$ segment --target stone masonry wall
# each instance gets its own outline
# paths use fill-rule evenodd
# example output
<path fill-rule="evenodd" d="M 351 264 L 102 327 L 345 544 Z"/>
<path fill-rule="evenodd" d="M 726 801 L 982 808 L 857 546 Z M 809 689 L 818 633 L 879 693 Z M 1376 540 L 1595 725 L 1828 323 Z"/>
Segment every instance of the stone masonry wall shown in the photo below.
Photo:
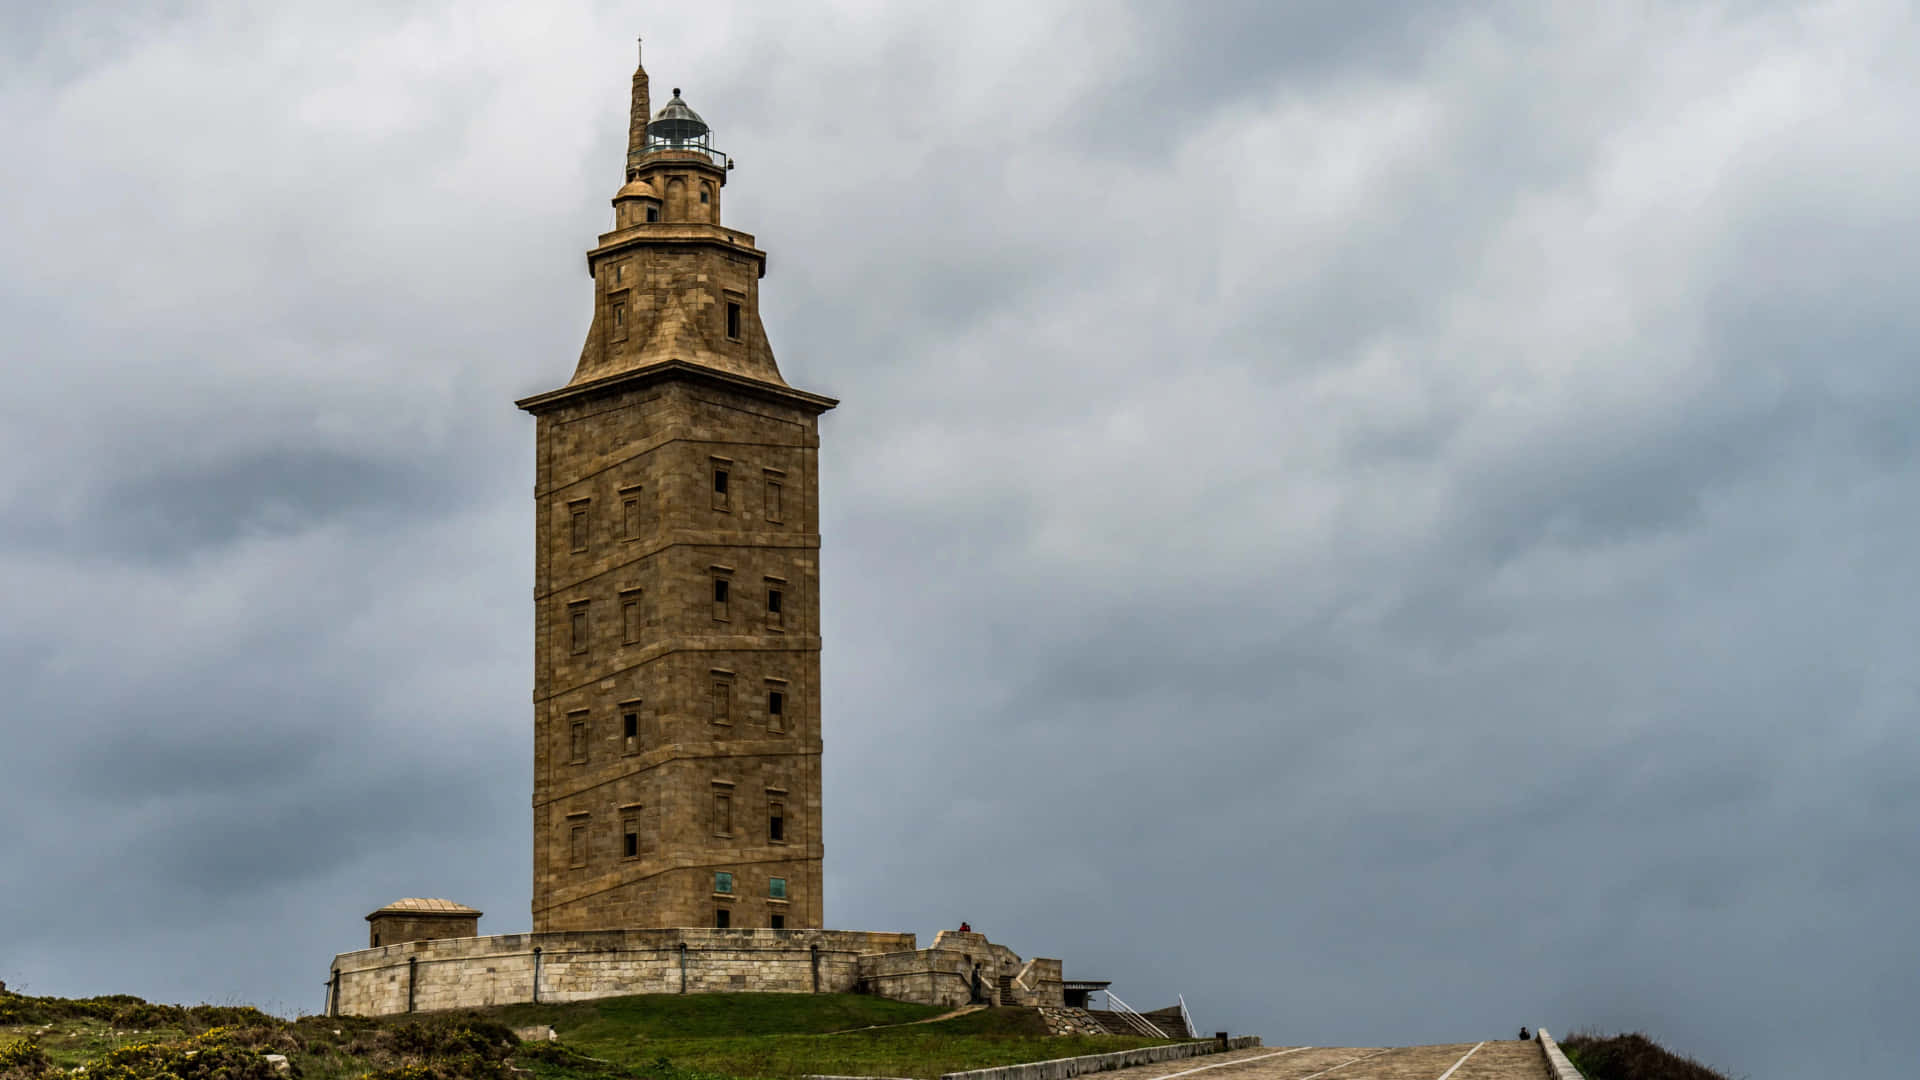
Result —
<path fill-rule="evenodd" d="M 533 925 L 538 932 L 617 927 L 716 927 L 724 913 L 729 926 L 798 929 L 823 925 L 816 409 L 677 376 L 539 406 L 537 475 Z M 732 890 L 719 888 L 717 874 L 731 875 Z M 715 599 L 719 582 L 729 590 L 725 605 Z"/>
<path fill-rule="evenodd" d="M 944 950 L 913 950 L 858 957 L 859 981 L 869 992 L 892 999 L 955 1007 L 966 1005 L 972 1000 L 973 962 L 963 953 Z M 984 987 L 990 994 L 994 983 L 983 975 Z"/>
<path fill-rule="evenodd" d="M 407 914 L 377 914 L 369 919 L 369 948 L 417 940 L 470 937 L 477 933 L 479 915 L 458 916 Z"/>
<path fill-rule="evenodd" d="M 1014 980 L 1014 990 L 1017 1001 L 1003 1004 L 1018 1004 L 1031 1006 L 1064 1007 L 1063 966 L 1059 959 L 1035 958 L 1025 964 Z"/>
<path fill-rule="evenodd" d="M 329 1011 L 346 1015 L 392 1015 L 411 1011 L 432 1011 L 534 1001 L 537 950 L 538 1000 L 555 1002 L 644 993 L 765 992 L 851 992 L 860 987 L 864 955 L 911 952 L 914 934 L 849 931 L 740 929 L 646 929 L 515 934 L 412 942 L 339 954 L 332 965 L 337 993 L 329 993 Z"/>

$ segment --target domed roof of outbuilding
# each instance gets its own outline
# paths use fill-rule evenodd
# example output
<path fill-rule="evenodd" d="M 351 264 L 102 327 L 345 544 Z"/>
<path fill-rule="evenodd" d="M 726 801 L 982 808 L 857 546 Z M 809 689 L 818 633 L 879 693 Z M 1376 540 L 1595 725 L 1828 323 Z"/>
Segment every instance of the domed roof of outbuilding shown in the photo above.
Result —
<path fill-rule="evenodd" d="M 476 917 L 483 916 L 482 912 L 446 899 L 434 898 L 403 898 L 378 909 L 366 917 L 370 920 L 379 915 L 388 914 L 465 917 L 470 916 Z"/>
<path fill-rule="evenodd" d="M 681 88 L 674 88 L 672 98 L 656 115 L 648 127 L 649 135 L 672 139 L 683 139 L 694 138 L 707 133 L 709 128 L 705 121 L 687 105 L 681 96 Z"/>
<path fill-rule="evenodd" d="M 659 195 L 647 181 L 637 178 L 626 183 L 614 196 L 614 201 L 631 198 L 644 198 L 659 199 Z"/>

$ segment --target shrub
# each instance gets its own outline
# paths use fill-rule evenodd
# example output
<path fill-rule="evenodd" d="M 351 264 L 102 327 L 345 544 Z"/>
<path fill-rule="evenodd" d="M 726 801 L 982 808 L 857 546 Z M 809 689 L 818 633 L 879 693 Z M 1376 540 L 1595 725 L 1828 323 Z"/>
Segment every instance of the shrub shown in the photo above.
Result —
<path fill-rule="evenodd" d="M 1692 1059 L 1672 1053 L 1643 1034 L 1636 1032 L 1604 1037 L 1585 1032 L 1578 1032 L 1558 1041 L 1577 1068 L 1590 1080 L 1729 1080 L 1726 1076 Z"/>
<path fill-rule="evenodd" d="M 512 1074 L 503 1061 L 470 1055 L 448 1059 L 444 1058 L 372 1071 L 363 1074 L 363 1080 L 507 1080 Z"/>
<path fill-rule="evenodd" d="M 54 1067 L 33 1036 L 0 1042 L 0 1080 L 33 1080 L 47 1073 Z"/>
<path fill-rule="evenodd" d="M 238 1042 L 230 1029 L 217 1028 L 192 1038 L 172 1043 L 139 1043 L 115 1049 L 87 1066 L 87 1080 L 272 1080 L 276 1075 L 261 1053 Z"/>

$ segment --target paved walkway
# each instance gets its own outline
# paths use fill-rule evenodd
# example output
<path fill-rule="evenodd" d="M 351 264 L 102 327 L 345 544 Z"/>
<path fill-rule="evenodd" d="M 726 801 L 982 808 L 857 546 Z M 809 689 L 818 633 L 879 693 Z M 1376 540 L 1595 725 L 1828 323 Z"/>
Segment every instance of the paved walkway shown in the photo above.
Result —
<path fill-rule="evenodd" d="M 1096 1074 L 1099 1080 L 1293 1080 L 1463 1080 L 1551 1080 L 1538 1043 L 1505 1040 L 1491 1042 L 1393 1048 L 1263 1047 Z"/>

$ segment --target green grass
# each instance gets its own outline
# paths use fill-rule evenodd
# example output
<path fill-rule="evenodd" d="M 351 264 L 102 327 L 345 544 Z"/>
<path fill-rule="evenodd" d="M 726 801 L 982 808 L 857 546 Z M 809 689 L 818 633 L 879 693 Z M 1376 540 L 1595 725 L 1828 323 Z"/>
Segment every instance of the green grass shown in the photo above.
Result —
<path fill-rule="evenodd" d="M 651 1076 L 661 1061 L 701 1074 L 781 1080 L 809 1073 L 932 1078 L 947 1072 L 1152 1045 L 1156 1040 L 1121 1037 L 1051 1037 L 1033 1009 L 993 1008 L 945 1021 L 912 1024 L 941 1014 L 943 1009 L 856 995 L 743 994 L 739 995 L 650 995 L 555 1006 L 512 1006 L 488 1012 L 514 1027 L 551 1024 L 564 1046 Z"/>
<path fill-rule="evenodd" d="M 0 995 L 0 1054 L 18 1038 L 31 1037 L 39 1050 L 20 1049 L 17 1065 L 0 1056 L 0 1080 L 49 1080 L 85 1063 L 89 1076 L 120 1080 L 195 1079 L 192 1063 L 246 1059 L 268 1052 L 287 1053 L 303 1080 L 505 1080 L 514 1068 L 542 1080 L 786 1080 L 806 1073 L 931 1078 L 951 1071 L 1125 1049 L 1158 1041 L 1128 1037 L 1050 1037 L 1033 1009 L 993 1008 L 934 1022 L 946 1010 L 862 995 L 753 994 L 653 995 L 374 1019 L 309 1017 L 289 1022 L 244 1008 L 158 1006 L 123 997 L 76 1000 Z M 553 1026 L 560 1040 L 517 1044 L 510 1029 Z"/>
<path fill-rule="evenodd" d="M 746 993 L 717 995 L 642 995 L 563 1004 L 511 1005 L 482 1010 L 489 1017 L 516 1028 L 543 1024 L 553 1026 L 565 1039 L 597 1041 L 611 1037 L 666 1038 L 698 1038 L 742 1035 L 816 1034 L 870 1026 L 896 1024 L 927 1019 L 949 1010 L 865 995 L 833 995 Z"/>

